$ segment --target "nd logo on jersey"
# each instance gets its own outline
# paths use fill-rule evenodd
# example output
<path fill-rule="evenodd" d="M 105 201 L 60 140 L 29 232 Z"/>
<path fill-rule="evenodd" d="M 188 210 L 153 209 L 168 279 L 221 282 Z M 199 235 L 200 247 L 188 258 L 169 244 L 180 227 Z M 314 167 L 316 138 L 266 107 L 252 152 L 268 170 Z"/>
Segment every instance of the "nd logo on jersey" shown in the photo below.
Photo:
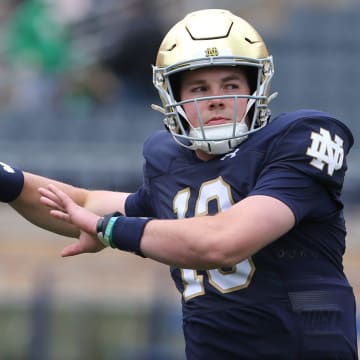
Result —
<path fill-rule="evenodd" d="M 306 154 L 313 158 L 310 164 L 320 170 L 323 170 L 324 166 L 327 165 L 327 171 L 328 175 L 332 176 L 335 170 L 338 170 L 342 167 L 344 158 L 343 141 L 338 135 L 335 135 L 334 140 L 332 139 L 329 131 L 320 127 L 319 133 L 313 132 L 312 131 L 311 136 L 312 142 L 310 147 L 308 147 Z"/>

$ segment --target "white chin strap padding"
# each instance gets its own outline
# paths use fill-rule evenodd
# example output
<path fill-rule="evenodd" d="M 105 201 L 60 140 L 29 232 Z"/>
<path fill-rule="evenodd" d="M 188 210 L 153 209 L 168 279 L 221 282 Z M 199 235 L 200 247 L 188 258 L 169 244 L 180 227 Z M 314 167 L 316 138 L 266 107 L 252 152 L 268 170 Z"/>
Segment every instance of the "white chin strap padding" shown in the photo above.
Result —
<path fill-rule="evenodd" d="M 241 138 L 241 134 L 245 133 L 249 130 L 245 122 L 240 122 L 236 124 L 235 133 L 234 130 L 234 125 L 233 123 L 221 125 L 208 126 L 203 128 L 203 131 L 199 128 L 192 128 L 189 133 L 191 137 L 200 140 L 191 140 L 192 143 L 191 148 L 192 150 L 199 149 L 210 154 L 224 154 L 230 151 L 244 140 L 246 139 L 246 134 Z M 203 132 L 204 132 L 205 137 L 203 137 Z"/>

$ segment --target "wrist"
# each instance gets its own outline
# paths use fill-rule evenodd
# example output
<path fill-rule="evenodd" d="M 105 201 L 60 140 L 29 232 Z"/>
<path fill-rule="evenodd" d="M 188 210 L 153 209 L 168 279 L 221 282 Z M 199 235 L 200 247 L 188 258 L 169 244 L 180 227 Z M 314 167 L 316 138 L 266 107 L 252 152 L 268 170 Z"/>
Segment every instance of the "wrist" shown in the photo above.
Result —
<path fill-rule="evenodd" d="M 96 230 L 99 240 L 106 246 L 129 252 L 134 253 L 140 256 L 145 257 L 141 250 L 141 241 L 146 224 L 153 218 L 135 217 L 126 217 L 119 213 L 113 213 L 100 218 L 97 223 Z"/>
<path fill-rule="evenodd" d="M 20 194 L 24 186 L 24 176 L 23 172 L 19 169 L 15 167 L 10 166 L 0 161 L 0 201 L 8 203 L 14 201 Z"/>
<path fill-rule="evenodd" d="M 121 216 L 114 222 L 111 233 L 111 240 L 112 246 L 121 250 L 133 253 L 142 257 L 145 257 L 141 249 L 141 240 L 147 223 L 152 220 L 152 218 L 140 217 L 129 217 Z"/>
<path fill-rule="evenodd" d="M 112 228 L 114 223 L 117 218 L 118 217 L 123 215 L 119 212 L 114 212 L 103 216 L 99 218 L 96 225 L 96 231 L 98 239 L 102 242 L 103 245 L 107 247 L 109 246 L 114 247 L 112 243 L 111 242 Z"/>

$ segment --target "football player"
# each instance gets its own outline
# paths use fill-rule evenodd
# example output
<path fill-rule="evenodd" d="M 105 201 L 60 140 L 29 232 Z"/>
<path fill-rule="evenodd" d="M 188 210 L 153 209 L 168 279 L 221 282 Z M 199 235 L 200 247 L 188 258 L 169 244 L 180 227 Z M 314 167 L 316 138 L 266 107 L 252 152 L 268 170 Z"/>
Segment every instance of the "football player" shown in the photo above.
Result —
<path fill-rule="evenodd" d="M 99 251 L 108 246 L 133 253 L 169 265 L 176 286 L 182 296 L 183 322 L 187 359 L 303 359 L 358 359 L 357 348 L 354 293 L 343 271 L 342 257 L 344 253 L 346 233 L 341 195 L 347 165 L 346 158 L 354 140 L 349 129 L 330 114 L 315 110 L 300 110 L 271 117 L 269 103 L 275 95 L 270 93 L 271 80 L 274 73 L 273 61 L 262 38 L 250 24 L 226 10 L 209 9 L 190 13 L 170 30 L 161 44 L 153 71 L 153 82 L 160 95 L 161 105 L 152 106 L 162 113 L 166 129 L 154 133 L 144 144 L 144 183 L 134 194 L 85 190 L 28 173 L 2 163 L 0 170 L 1 199 L 8 202 L 21 214 L 37 225 L 64 235 L 79 237 L 78 241 L 63 250 L 62 257 Z"/>

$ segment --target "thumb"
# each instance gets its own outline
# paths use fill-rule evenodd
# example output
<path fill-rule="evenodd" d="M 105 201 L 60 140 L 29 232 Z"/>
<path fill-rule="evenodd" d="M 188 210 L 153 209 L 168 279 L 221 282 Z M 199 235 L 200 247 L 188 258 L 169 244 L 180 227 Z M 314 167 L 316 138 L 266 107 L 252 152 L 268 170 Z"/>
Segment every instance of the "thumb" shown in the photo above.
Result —
<path fill-rule="evenodd" d="M 78 255 L 84 253 L 86 253 L 77 241 L 76 243 L 74 243 L 65 247 L 60 253 L 61 257 L 68 257 Z"/>
<path fill-rule="evenodd" d="M 85 253 L 95 253 L 101 251 L 106 247 L 97 239 L 97 237 L 83 231 L 81 231 L 80 236 L 78 241 L 67 246 L 61 251 L 61 257 L 67 257 L 77 255 Z"/>

